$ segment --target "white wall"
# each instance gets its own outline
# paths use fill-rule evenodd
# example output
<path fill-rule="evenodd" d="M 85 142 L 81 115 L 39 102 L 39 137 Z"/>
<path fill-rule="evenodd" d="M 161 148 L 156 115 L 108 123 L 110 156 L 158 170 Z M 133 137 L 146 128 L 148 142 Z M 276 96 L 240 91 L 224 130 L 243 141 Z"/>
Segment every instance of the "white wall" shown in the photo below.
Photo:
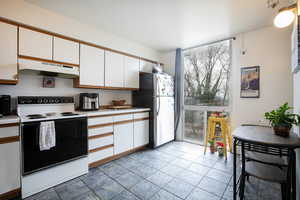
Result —
<path fill-rule="evenodd" d="M 278 29 L 274 27 L 265 28 L 237 35 L 237 39 L 233 41 L 232 78 L 232 110 L 231 117 L 233 129 L 243 123 L 259 123 L 259 121 L 264 119 L 264 113 L 273 109 L 286 102 L 292 105 L 293 99 L 292 75 L 290 65 L 291 54 L 290 53 L 290 45 L 291 29 Z M 256 66 L 260 66 L 260 98 L 254 99 L 240 98 L 240 67 Z M 244 55 L 240 54 L 243 49 L 247 53 Z"/>
<path fill-rule="evenodd" d="M 43 76 L 38 75 L 34 74 L 21 74 L 19 83 L 16 85 L 0 85 L 0 95 L 3 94 L 11 95 L 12 97 L 21 96 L 76 96 L 76 103 L 78 103 L 78 94 L 87 92 L 92 93 L 99 93 L 100 101 L 100 105 L 106 105 L 111 104 L 111 100 L 116 99 L 125 99 L 127 103 L 131 104 L 131 92 L 127 91 L 112 91 L 108 90 L 90 89 L 83 89 L 73 88 L 73 79 L 55 78 L 55 88 L 42 88 L 43 80 Z"/>
<path fill-rule="evenodd" d="M 176 51 L 174 50 L 175 51 L 166 52 L 162 53 L 160 59 L 163 64 L 164 62 L 164 71 L 169 74 L 175 76 L 175 63 Z"/>

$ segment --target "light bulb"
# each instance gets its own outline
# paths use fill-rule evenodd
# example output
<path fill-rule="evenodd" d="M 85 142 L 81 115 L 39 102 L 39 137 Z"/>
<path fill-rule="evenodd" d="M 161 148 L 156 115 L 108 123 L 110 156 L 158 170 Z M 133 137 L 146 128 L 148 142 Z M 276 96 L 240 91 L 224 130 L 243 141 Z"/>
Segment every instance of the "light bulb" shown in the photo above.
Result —
<path fill-rule="evenodd" d="M 275 18 L 274 21 L 274 25 L 279 28 L 283 28 L 289 26 L 293 21 L 295 17 L 295 15 L 293 11 L 291 10 L 285 10 L 280 12 L 279 12 Z"/>

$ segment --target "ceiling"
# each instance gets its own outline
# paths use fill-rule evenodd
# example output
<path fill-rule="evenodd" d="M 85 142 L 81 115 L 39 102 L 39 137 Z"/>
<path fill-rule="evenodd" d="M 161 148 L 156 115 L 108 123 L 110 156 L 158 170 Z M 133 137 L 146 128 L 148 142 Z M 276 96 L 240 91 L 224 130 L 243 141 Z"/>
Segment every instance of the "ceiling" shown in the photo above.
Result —
<path fill-rule="evenodd" d="M 104 31 L 109 32 L 127 39 L 135 41 L 160 51 L 165 51 L 179 47 L 183 48 L 231 36 L 238 33 L 256 29 L 265 26 L 272 25 L 272 20 L 277 10 L 273 10 L 267 7 L 267 0 L 26 0 L 29 2 L 41 7 L 75 19 L 83 23 L 91 24 Z"/>

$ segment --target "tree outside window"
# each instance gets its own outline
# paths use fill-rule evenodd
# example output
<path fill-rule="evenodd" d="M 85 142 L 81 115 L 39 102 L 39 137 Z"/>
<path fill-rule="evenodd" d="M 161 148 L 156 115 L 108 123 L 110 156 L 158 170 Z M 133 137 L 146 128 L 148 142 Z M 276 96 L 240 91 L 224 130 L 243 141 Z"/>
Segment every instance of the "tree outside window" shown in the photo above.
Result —
<path fill-rule="evenodd" d="M 229 94 L 229 86 L 230 66 L 231 62 L 230 47 L 230 41 L 225 41 L 193 49 L 185 52 L 184 57 L 184 65 L 185 69 L 184 76 L 184 85 L 185 103 L 186 105 L 219 106 L 228 106 Z"/>

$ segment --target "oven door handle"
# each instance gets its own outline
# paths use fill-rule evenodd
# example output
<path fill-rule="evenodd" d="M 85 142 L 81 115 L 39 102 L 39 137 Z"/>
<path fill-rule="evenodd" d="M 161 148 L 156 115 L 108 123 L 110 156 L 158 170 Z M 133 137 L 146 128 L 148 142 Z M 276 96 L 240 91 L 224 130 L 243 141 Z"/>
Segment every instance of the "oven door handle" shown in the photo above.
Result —
<path fill-rule="evenodd" d="M 35 145 L 34 145 L 36 149 L 36 150 L 40 150 L 39 141 L 39 137 L 40 127 L 37 127 L 35 133 Z"/>

